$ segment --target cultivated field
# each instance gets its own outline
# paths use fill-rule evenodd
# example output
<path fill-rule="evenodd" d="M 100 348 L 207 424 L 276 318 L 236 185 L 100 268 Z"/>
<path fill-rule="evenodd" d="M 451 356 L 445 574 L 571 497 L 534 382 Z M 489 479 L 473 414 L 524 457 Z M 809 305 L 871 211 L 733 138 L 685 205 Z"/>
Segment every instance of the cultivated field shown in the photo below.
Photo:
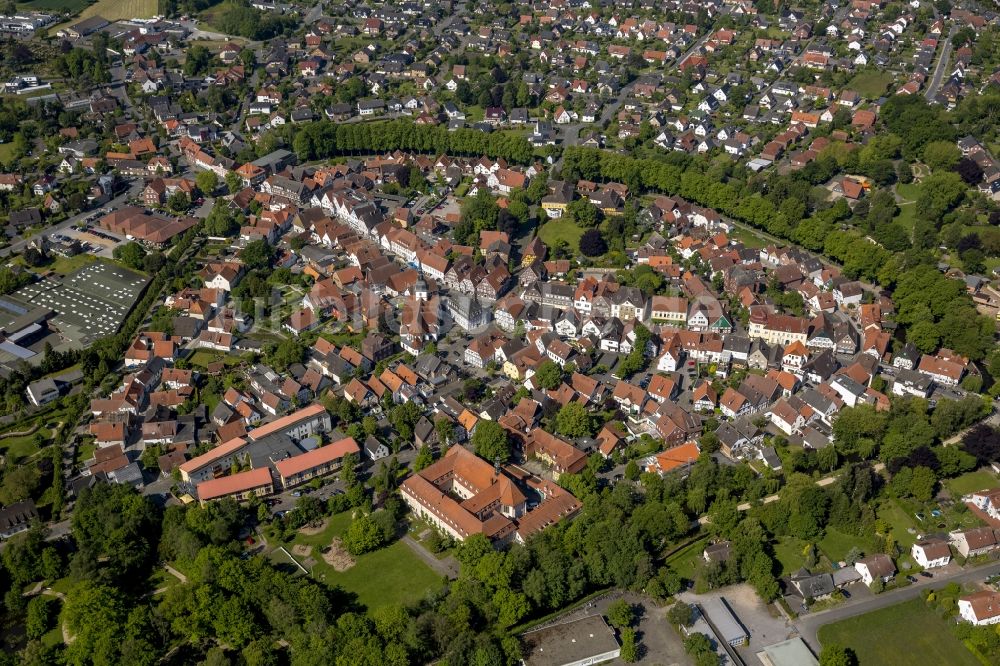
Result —
<path fill-rule="evenodd" d="M 44 8 L 36 3 L 53 5 L 46 9 L 62 8 L 60 9 L 83 7 L 78 15 L 66 23 L 50 28 L 49 34 L 54 34 L 60 29 L 68 26 L 88 17 L 99 15 L 110 21 L 135 18 L 150 18 L 158 14 L 158 0 L 98 0 L 86 7 L 84 2 L 63 2 L 59 0 L 36 0 L 27 4 L 38 9 Z"/>

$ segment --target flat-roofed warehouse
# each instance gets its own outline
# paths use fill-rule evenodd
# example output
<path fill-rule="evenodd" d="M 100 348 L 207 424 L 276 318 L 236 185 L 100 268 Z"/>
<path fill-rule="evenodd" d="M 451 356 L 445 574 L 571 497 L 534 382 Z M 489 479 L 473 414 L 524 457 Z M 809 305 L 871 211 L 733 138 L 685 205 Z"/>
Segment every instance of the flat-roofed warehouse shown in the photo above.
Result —
<path fill-rule="evenodd" d="M 100 338 L 115 334 L 127 317 L 148 282 L 148 278 L 136 272 L 106 262 L 94 262 L 62 278 L 47 278 L 26 286 L 16 292 L 13 296 L 18 300 L 36 307 L 48 308 L 56 313 L 49 321 L 49 327 L 56 330 L 70 345 L 85 346 Z"/>
<path fill-rule="evenodd" d="M 527 666 L 585 666 L 615 659 L 620 656 L 620 647 L 613 631 L 599 614 L 563 623 L 528 632 L 521 636 L 524 647 L 523 662 Z"/>
<path fill-rule="evenodd" d="M 701 602 L 701 610 L 719 639 L 724 642 L 734 647 L 741 646 L 749 640 L 749 634 L 736 617 L 723 597 L 710 597 Z"/>
<path fill-rule="evenodd" d="M 801 638 L 795 637 L 766 647 L 756 655 L 764 666 L 818 666 L 818 661 Z"/>

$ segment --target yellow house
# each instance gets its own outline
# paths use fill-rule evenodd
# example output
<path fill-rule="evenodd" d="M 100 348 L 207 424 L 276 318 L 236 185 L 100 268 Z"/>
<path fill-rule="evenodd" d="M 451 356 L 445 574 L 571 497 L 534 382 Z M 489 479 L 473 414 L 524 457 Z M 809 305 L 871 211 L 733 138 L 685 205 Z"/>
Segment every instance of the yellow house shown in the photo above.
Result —
<path fill-rule="evenodd" d="M 502 366 L 502 370 L 505 375 L 513 381 L 521 382 L 524 378 L 520 368 L 511 360 L 506 360 Z"/>

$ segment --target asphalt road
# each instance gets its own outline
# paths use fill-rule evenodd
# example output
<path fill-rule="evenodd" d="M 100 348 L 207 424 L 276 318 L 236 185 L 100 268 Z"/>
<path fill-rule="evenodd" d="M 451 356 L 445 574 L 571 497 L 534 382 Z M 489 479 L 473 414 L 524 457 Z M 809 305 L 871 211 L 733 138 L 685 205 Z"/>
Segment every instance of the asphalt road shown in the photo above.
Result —
<path fill-rule="evenodd" d="M 929 101 L 934 99 L 940 87 L 950 59 L 950 55 L 952 48 L 951 38 L 957 30 L 957 25 L 953 25 L 946 39 L 938 58 L 934 73 L 930 83 L 925 92 L 925 98 Z"/>
<path fill-rule="evenodd" d="M 871 598 L 852 601 L 828 610 L 801 616 L 794 623 L 803 639 L 818 653 L 821 647 L 817 635 L 818 630 L 821 626 L 911 600 L 918 597 L 924 589 L 939 589 L 952 582 L 967 583 L 983 580 L 994 574 L 1000 573 L 1000 562 L 995 562 L 988 565 L 973 568 L 949 575 L 936 576 L 932 579 L 917 578 L 918 582 L 905 588 L 882 593 Z"/>

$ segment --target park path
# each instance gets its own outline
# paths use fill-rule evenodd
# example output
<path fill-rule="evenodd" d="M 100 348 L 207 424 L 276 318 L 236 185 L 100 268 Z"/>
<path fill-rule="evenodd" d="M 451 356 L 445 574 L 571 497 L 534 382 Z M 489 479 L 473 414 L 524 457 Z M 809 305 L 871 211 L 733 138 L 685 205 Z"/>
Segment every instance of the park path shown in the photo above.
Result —
<path fill-rule="evenodd" d="M 169 573 L 177 578 L 183 583 L 187 583 L 188 581 L 187 576 L 174 568 L 168 564 L 164 564 L 164 569 Z"/>
<path fill-rule="evenodd" d="M 439 574 L 453 580 L 458 577 L 458 567 L 451 555 L 443 559 L 439 559 L 430 553 L 409 535 L 404 535 L 402 540 L 418 557 Z"/>
<path fill-rule="evenodd" d="M 838 474 L 834 474 L 820 479 L 815 482 L 815 485 L 822 487 L 828 486 L 840 479 Z M 766 497 L 761 500 L 761 504 L 768 504 L 780 500 L 780 492 Z M 749 511 L 753 507 L 753 502 L 745 502 L 737 505 L 737 510 L 741 512 Z M 710 523 L 708 515 L 704 515 L 698 518 L 698 524 L 703 525 Z M 875 473 L 880 473 L 886 466 L 882 463 L 878 463 L 873 466 Z"/>

